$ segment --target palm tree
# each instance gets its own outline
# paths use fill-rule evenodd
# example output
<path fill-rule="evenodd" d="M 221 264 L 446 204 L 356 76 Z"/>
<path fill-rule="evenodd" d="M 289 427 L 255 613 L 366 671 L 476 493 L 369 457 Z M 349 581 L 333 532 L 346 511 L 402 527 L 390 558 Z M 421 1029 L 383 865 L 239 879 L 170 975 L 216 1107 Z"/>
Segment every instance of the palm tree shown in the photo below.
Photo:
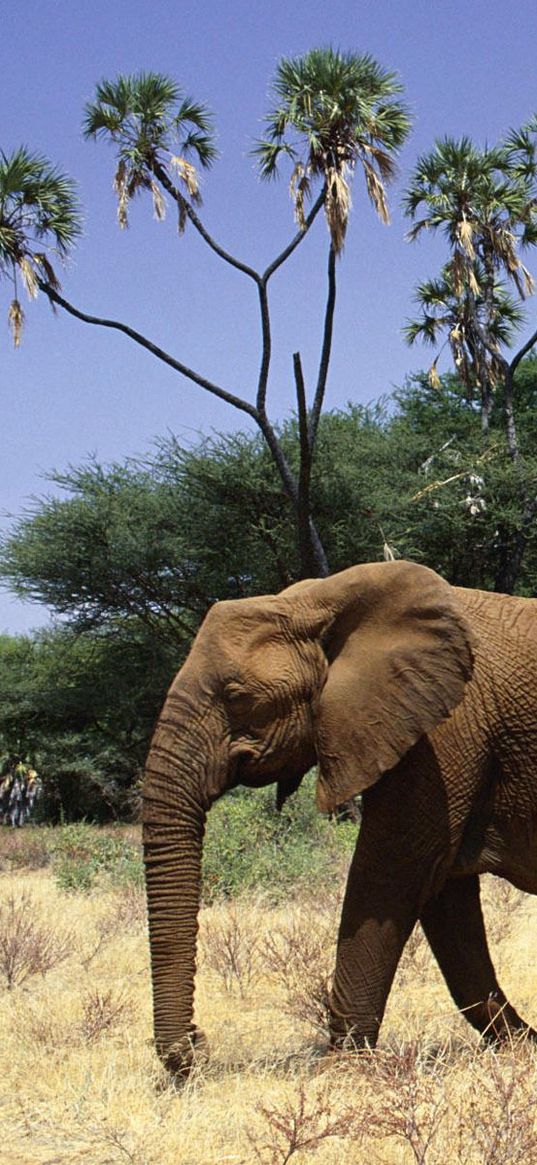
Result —
<path fill-rule="evenodd" d="M 451 254 L 442 276 L 452 313 L 464 330 L 465 346 L 480 384 L 483 406 L 483 428 L 486 435 L 493 392 L 499 378 L 505 383 L 506 421 L 511 455 L 516 461 L 518 450 L 513 410 L 511 366 L 500 350 L 500 343 L 511 343 L 514 334 L 512 325 L 503 333 L 507 313 L 511 313 L 511 325 L 515 324 L 513 313 L 514 304 L 501 287 L 502 277 L 514 283 L 520 302 L 534 291 L 533 279 L 520 258 L 520 249 L 537 243 L 537 205 L 534 186 L 537 172 L 537 160 L 530 138 L 520 131 L 493 148 L 478 149 L 467 136 L 457 140 L 448 137 L 436 142 L 432 150 L 419 159 L 404 199 L 405 213 L 415 220 L 407 238 L 414 240 L 425 231 L 442 232 L 447 240 Z M 458 346 L 451 344 L 454 355 Z M 523 318 L 518 314 L 516 326 Z"/>
<path fill-rule="evenodd" d="M 184 229 L 187 205 L 170 179 L 170 170 L 174 171 L 192 203 L 201 203 L 198 175 L 191 157 L 203 168 L 209 168 L 217 156 L 210 113 L 207 107 L 187 97 L 178 83 L 164 75 L 152 72 L 143 72 L 133 75 L 119 75 L 115 81 L 104 80 L 97 87 L 95 101 L 85 105 L 84 135 L 89 138 L 111 140 L 119 155 L 114 184 L 118 197 L 118 217 L 121 228 L 128 225 L 128 203 L 135 194 L 143 190 L 151 190 L 156 218 L 162 219 L 165 214 L 165 203 L 158 183 L 162 183 L 178 203 L 180 229 Z"/>
<path fill-rule="evenodd" d="M 60 286 L 54 265 L 57 257 L 64 261 L 81 231 L 81 216 L 74 183 L 50 165 L 46 159 L 21 147 L 8 156 L 0 150 L 0 276 L 6 278 L 13 290 L 8 316 L 15 346 L 19 346 L 24 317 L 19 295 L 19 279 L 23 283 L 30 298 L 35 298 L 43 282 L 56 290 Z"/>
<path fill-rule="evenodd" d="M 436 279 L 427 280 L 418 285 L 414 297 L 419 307 L 419 317 L 406 325 L 404 333 L 407 342 L 410 346 L 419 341 L 438 350 L 429 372 L 429 380 L 433 388 L 440 386 L 437 367 L 440 352 L 448 345 L 458 375 L 470 400 L 477 396 L 480 400 L 483 431 L 487 435 L 492 403 L 492 390 L 502 381 L 504 371 L 501 358 L 501 346 L 511 346 L 515 335 L 524 322 L 524 315 L 519 302 L 509 295 L 502 283 L 494 283 L 492 301 L 487 300 L 481 290 L 486 284 L 485 273 L 480 262 L 474 258 L 472 265 L 472 291 L 469 284 L 459 287 L 455 282 L 452 263 L 446 265 Z M 487 334 L 490 345 L 486 348 L 480 336 Z"/>
<path fill-rule="evenodd" d="M 537 330 L 509 360 L 501 349 L 512 345 L 514 336 L 523 319 L 521 303 L 534 289 L 533 279 L 521 259 L 520 250 L 537 243 L 537 220 L 535 122 L 511 132 L 497 147 L 478 149 L 467 137 L 437 141 L 431 152 L 419 159 L 403 202 L 407 215 L 415 220 L 408 237 L 415 239 L 425 231 L 443 231 L 451 254 L 439 280 L 420 285 L 417 295 L 423 313 L 420 321 L 409 324 L 405 332 L 410 343 L 420 336 L 434 343 L 441 330 L 448 331 L 448 339 L 456 367 L 468 386 L 473 381 L 481 393 L 483 428 L 485 439 L 496 386 L 502 385 L 506 435 L 510 458 L 517 467 L 520 508 L 516 527 L 506 539 L 502 560 L 495 582 L 495 589 L 511 593 L 515 587 L 528 541 L 532 534 L 537 512 L 537 498 L 532 477 L 521 455 L 516 430 L 514 400 L 516 368 L 537 341 Z M 502 280 L 512 281 L 518 294 L 518 303 L 508 296 Z"/>
<path fill-rule="evenodd" d="M 350 182 L 357 164 L 363 167 L 368 195 L 383 222 L 390 221 L 384 185 L 395 176 L 395 156 L 409 133 L 410 119 L 407 110 L 397 97 L 402 87 L 395 74 L 384 70 L 371 56 L 340 52 L 331 48 L 313 49 L 301 57 L 280 60 L 273 83 L 274 105 L 266 119 L 266 136 L 254 149 L 261 177 L 267 180 L 276 176 L 281 155 L 289 156 L 293 165 L 290 187 L 299 226 L 304 223 L 304 205 L 316 180 L 320 180 L 325 189 L 325 212 L 332 245 L 337 255 L 343 248 L 351 203 Z"/>
<path fill-rule="evenodd" d="M 405 213 L 415 219 L 420 207 L 425 210 L 424 216 L 416 221 L 407 236 L 412 241 L 424 231 L 442 230 L 448 241 L 452 256 L 451 263 L 455 286 L 472 285 L 471 265 L 476 255 L 483 263 L 486 281 L 499 272 L 514 282 L 522 299 L 533 292 L 533 282 L 518 253 L 518 247 L 537 242 L 537 220 L 533 189 L 536 172 L 535 158 L 526 157 L 528 164 L 525 170 L 515 162 L 513 149 L 504 144 L 480 150 L 466 136 L 458 140 L 447 137 L 436 142 L 431 152 L 419 159 L 403 202 Z"/>

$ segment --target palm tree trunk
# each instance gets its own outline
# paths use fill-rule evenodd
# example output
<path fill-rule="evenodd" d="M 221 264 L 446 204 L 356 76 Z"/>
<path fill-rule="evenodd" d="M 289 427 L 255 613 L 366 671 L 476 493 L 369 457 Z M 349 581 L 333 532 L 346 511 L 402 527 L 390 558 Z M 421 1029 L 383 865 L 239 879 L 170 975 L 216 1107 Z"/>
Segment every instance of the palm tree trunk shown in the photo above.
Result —
<path fill-rule="evenodd" d="M 329 566 L 322 544 L 311 515 L 311 472 L 315 435 L 311 429 L 307 410 L 305 389 L 300 354 L 295 352 L 293 359 L 298 412 L 300 460 L 297 505 L 297 524 L 302 578 L 315 577 L 326 577 L 329 573 Z"/>

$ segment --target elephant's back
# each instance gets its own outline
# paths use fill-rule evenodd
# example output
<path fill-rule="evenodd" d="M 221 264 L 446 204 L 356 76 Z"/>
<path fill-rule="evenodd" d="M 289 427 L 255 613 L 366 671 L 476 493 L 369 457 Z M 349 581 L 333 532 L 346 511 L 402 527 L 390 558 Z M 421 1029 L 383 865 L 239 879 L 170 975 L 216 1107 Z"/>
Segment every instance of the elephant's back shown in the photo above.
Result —
<path fill-rule="evenodd" d="M 505 595 L 499 593 L 455 587 L 454 591 L 463 608 L 472 628 L 478 639 L 482 637 L 492 640 L 510 638 L 534 642 L 537 649 L 537 599 Z"/>

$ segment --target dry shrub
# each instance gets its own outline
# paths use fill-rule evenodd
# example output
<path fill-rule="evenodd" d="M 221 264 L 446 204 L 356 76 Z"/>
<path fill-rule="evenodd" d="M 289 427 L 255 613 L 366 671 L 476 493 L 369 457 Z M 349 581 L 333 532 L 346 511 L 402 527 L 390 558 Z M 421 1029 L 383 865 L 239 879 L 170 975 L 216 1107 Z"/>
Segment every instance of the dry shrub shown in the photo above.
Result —
<path fill-rule="evenodd" d="M 78 1007 L 80 1018 L 67 1020 L 58 1010 L 38 1001 L 28 1001 L 23 1009 L 15 1013 L 14 1024 L 20 1041 L 24 1044 L 49 1048 L 69 1047 L 73 1049 L 82 1044 L 86 1045 L 95 1043 L 103 1037 L 116 1034 L 122 1026 L 132 1024 L 136 1018 L 137 1010 L 131 998 L 121 990 L 115 993 L 113 989 L 102 990 L 98 987 L 90 987 L 82 996 Z"/>
<path fill-rule="evenodd" d="M 341 1105 L 339 1100 L 333 1098 L 331 1091 L 327 1086 L 316 1086 L 308 1097 L 305 1083 L 300 1083 L 296 1097 L 286 1103 L 278 1105 L 257 1104 L 256 1111 L 264 1120 L 265 1128 L 260 1136 L 248 1135 L 256 1160 L 263 1165 L 285 1165 L 298 1153 L 315 1153 L 325 1140 L 335 1138 L 350 1138 L 354 1140 L 357 1121 L 355 1105 Z"/>
<path fill-rule="evenodd" d="M 435 1140 L 448 1111 L 443 1078 L 445 1066 L 443 1053 L 428 1054 L 420 1040 L 414 1040 L 395 1048 L 380 1050 L 373 1054 L 365 1053 L 361 1059 L 361 1069 L 372 1085 L 374 1100 L 367 1103 L 362 1113 L 362 1122 L 369 1138 L 398 1137 L 407 1144 L 417 1165 L 426 1165 L 430 1160 L 430 1152 L 434 1150 Z"/>
<path fill-rule="evenodd" d="M 4 825 L 0 830 L 0 870 L 29 869 L 41 869 L 50 864 L 51 858 L 49 845 L 50 831 L 45 828 L 33 828 L 15 829 Z"/>
<path fill-rule="evenodd" d="M 404 948 L 397 970 L 397 986 L 399 990 L 414 991 L 416 985 L 428 978 L 433 960 L 432 953 L 420 924 L 417 922 Z"/>
<path fill-rule="evenodd" d="M 200 948 L 202 960 L 208 968 L 220 977 L 229 992 L 235 987 L 242 997 L 259 976 L 259 953 L 260 949 L 259 926 L 255 911 L 251 907 L 246 911 L 239 902 L 231 902 L 214 908 L 203 918 L 200 939 Z"/>
<path fill-rule="evenodd" d="M 108 910 L 95 923 L 93 938 L 88 938 L 86 932 L 76 944 L 77 955 L 86 971 L 97 956 L 101 954 L 105 947 L 119 935 L 128 932 L 134 932 L 145 926 L 146 918 L 146 907 L 144 894 L 135 887 L 129 886 L 117 896 Z"/>
<path fill-rule="evenodd" d="M 326 1032 L 328 1023 L 328 1003 L 335 959 L 334 919 L 309 907 L 294 912 L 287 921 L 273 928 L 265 938 L 263 952 L 264 962 L 285 992 L 286 997 L 285 1008 L 288 1014 L 301 1021 L 309 1024 L 317 1031 Z"/>
<path fill-rule="evenodd" d="M 69 956 L 72 948 L 72 937 L 68 934 L 59 935 L 49 925 L 42 922 L 33 899 L 26 891 L 16 896 L 13 892 L 8 896 L 4 903 L 0 903 L 0 974 L 5 980 L 8 989 L 19 986 L 30 977 L 37 974 L 43 975 Z"/>
<path fill-rule="evenodd" d="M 59 1020 L 58 1016 L 52 1013 L 50 1009 L 28 1001 L 23 1012 L 16 1014 L 14 1021 L 14 1026 L 20 1043 L 26 1045 L 39 1046 L 51 1049 L 70 1044 L 72 1039 L 72 1026 Z"/>
<path fill-rule="evenodd" d="M 418 1038 L 399 1045 L 353 1056 L 343 1054 L 335 1060 L 332 1078 L 344 1082 L 352 1075 L 356 1101 L 354 1121 L 348 1120 L 348 1131 L 337 1134 L 362 1144 L 367 1150 L 367 1159 L 385 1163 L 398 1143 L 417 1165 L 443 1165 L 452 1161 L 460 1165 L 519 1165 L 537 1160 L 537 1133 L 535 1119 L 536 1060 L 534 1050 L 520 1040 L 497 1053 L 492 1050 L 472 1052 L 469 1045 L 454 1055 L 449 1045 L 431 1050 Z M 378 1156 L 375 1149 L 375 1142 L 380 1142 Z"/>
<path fill-rule="evenodd" d="M 470 1080 L 465 1082 L 466 1098 L 458 1129 L 462 1160 L 472 1161 L 477 1149 L 479 1165 L 515 1165 L 537 1161 L 537 1131 L 535 1123 L 535 1105 L 536 1071 L 535 1054 L 524 1040 L 519 1040 L 498 1054 L 489 1052 L 475 1058 L 471 1066 Z"/>
<path fill-rule="evenodd" d="M 114 908 L 118 926 L 118 931 L 137 931 L 146 927 L 147 919 L 147 908 L 145 891 L 137 886 L 128 882 L 117 896 Z"/>
<path fill-rule="evenodd" d="M 78 1034 L 85 1042 L 90 1043 L 97 1041 L 104 1035 L 110 1035 L 123 1025 L 132 1023 L 135 1013 L 134 1005 L 131 999 L 122 992 L 116 993 L 111 989 L 102 992 L 99 988 L 94 988 L 87 991 L 82 1000 L 82 1018 L 77 1027 Z"/>

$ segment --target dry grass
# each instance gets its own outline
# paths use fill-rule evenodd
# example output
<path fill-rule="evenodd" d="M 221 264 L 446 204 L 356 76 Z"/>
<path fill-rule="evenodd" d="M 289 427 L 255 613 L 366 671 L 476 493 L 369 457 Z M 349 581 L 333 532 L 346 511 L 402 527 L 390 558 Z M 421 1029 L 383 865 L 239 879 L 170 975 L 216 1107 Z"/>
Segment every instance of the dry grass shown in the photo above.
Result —
<path fill-rule="evenodd" d="M 406 950 L 390 1000 L 377 1053 L 358 1058 L 328 1057 L 320 1029 L 328 969 L 332 962 L 338 905 L 332 900 L 294 906 L 287 912 L 245 902 L 213 907 L 203 912 L 196 1017 L 209 1038 L 210 1058 L 179 1091 L 164 1078 L 151 1048 L 148 961 L 138 893 L 62 894 L 48 870 L 8 872 L 0 877 L 0 901 L 30 902 L 33 921 L 71 939 L 69 957 L 0 993 L 0 1027 L 5 1034 L 0 1069 L 3 1165 L 279 1165 L 315 1160 L 320 1165 L 413 1165 L 509 1165 L 537 1161 L 534 1101 L 537 1078 L 537 1053 L 524 1041 L 496 1053 L 484 1049 L 454 1008 L 419 931 Z M 486 911 L 501 981 L 518 1010 L 536 1024 L 537 903 L 490 879 L 485 890 Z"/>

